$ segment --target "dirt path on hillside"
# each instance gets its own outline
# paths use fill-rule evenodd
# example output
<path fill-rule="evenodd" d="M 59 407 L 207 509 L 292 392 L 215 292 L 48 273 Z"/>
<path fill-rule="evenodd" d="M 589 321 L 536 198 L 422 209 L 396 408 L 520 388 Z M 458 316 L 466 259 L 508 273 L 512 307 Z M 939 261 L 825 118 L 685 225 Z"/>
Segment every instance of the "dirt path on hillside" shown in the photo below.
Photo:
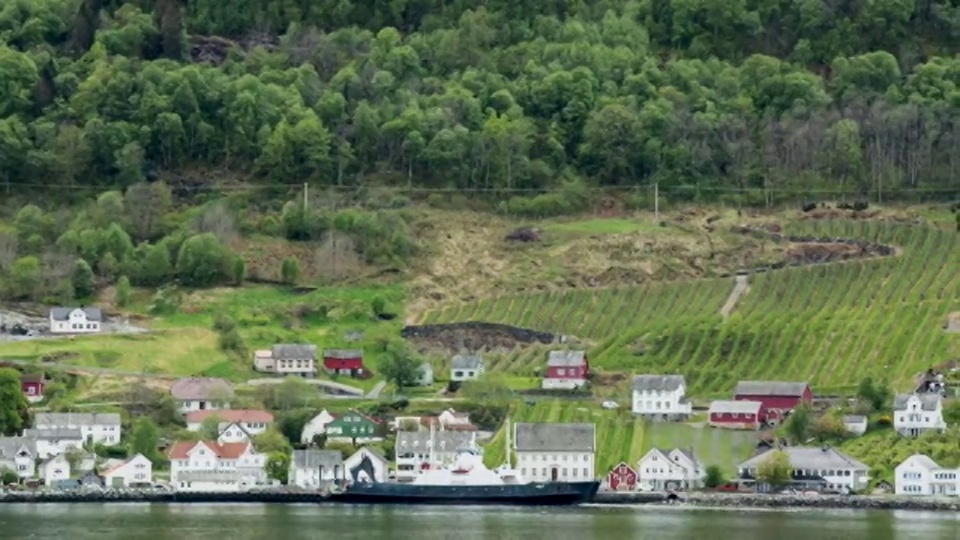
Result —
<path fill-rule="evenodd" d="M 735 285 L 728 298 L 722 307 L 720 311 L 721 316 L 725 319 L 727 319 L 743 295 L 745 295 L 750 289 L 748 278 L 746 275 L 737 275 L 735 278 Z"/>

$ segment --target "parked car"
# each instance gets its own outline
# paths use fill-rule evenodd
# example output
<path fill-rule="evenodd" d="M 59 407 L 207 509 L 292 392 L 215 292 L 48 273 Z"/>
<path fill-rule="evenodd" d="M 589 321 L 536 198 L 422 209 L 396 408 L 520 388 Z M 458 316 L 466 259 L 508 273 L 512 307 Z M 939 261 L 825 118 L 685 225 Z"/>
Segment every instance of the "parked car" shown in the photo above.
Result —
<path fill-rule="evenodd" d="M 613 401 L 604 401 L 602 404 L 602 408 L 610 410 L 619 408 L 619 404 Z"/>

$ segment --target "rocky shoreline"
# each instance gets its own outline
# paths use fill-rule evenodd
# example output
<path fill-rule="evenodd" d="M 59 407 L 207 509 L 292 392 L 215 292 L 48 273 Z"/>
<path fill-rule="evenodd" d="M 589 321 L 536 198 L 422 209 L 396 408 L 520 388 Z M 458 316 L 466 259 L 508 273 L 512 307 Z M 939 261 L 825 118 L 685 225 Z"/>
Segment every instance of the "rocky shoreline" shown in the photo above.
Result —
<path fill-rule="evenodd" d="M 661 493 L 599 492 L 592 502 L 598 504 L 628 505 L 645 504 L 674 504 L 684 506 L 742 508 L 802 508 L 935 511 L 960 512 L 960 497 L 946 498 L 879 496 L 779 495 L 724 493 L 683 493 L 673 499 Z M 244 492 L 180 492 L 164 490 L 114 490 L 96 491 L 82 490 L 62 491 L 0 491 L 0 504 L 9 503 L 273 503 L 287 504 L 331 502 L 327 494 L 318 492 L 287 490 L 263 490 Z"/>

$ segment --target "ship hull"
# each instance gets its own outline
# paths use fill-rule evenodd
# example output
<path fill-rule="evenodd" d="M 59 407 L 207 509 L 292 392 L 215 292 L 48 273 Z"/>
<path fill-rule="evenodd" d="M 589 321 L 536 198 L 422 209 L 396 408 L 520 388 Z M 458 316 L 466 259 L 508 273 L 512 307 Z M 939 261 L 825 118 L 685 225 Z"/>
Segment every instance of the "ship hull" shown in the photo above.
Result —
<path fill-rule="evenodd" d="M 499 505 L 522 506 L 560 506 L 581 504 L 591 501 L 599 488 L 600 482 L 557 482 L 553 483 L 495 486 L 438 486 L 391 483 L 357 484 L 351 486 L 342 492 L 331 495 L 330 501 L 357 504 L 408 504 L 451 505 Z"/>

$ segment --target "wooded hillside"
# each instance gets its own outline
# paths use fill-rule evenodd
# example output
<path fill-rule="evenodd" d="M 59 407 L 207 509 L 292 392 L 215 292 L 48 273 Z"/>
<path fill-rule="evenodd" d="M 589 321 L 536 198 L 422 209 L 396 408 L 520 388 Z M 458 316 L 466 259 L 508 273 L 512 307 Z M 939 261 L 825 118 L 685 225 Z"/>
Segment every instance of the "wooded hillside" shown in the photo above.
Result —
<path fill-rule="evenodd" d="M 733 194 L 746 204 L 770 202 L 783 193 L 841 192 L 883 200 L 955 198 L 960 165 L 960 1 L 690 0 L 578 1 L 372 0 L 7 0 L 0 11 L 0 184 L 8 194 L 53 187 L 123 188 L 163 170 L 217 169 L 246 181 L 279 184 L 386 185 L 532 192 L 561 185 L 648 186 L 656 182 L 674 197 L 703 199 Z"/>

